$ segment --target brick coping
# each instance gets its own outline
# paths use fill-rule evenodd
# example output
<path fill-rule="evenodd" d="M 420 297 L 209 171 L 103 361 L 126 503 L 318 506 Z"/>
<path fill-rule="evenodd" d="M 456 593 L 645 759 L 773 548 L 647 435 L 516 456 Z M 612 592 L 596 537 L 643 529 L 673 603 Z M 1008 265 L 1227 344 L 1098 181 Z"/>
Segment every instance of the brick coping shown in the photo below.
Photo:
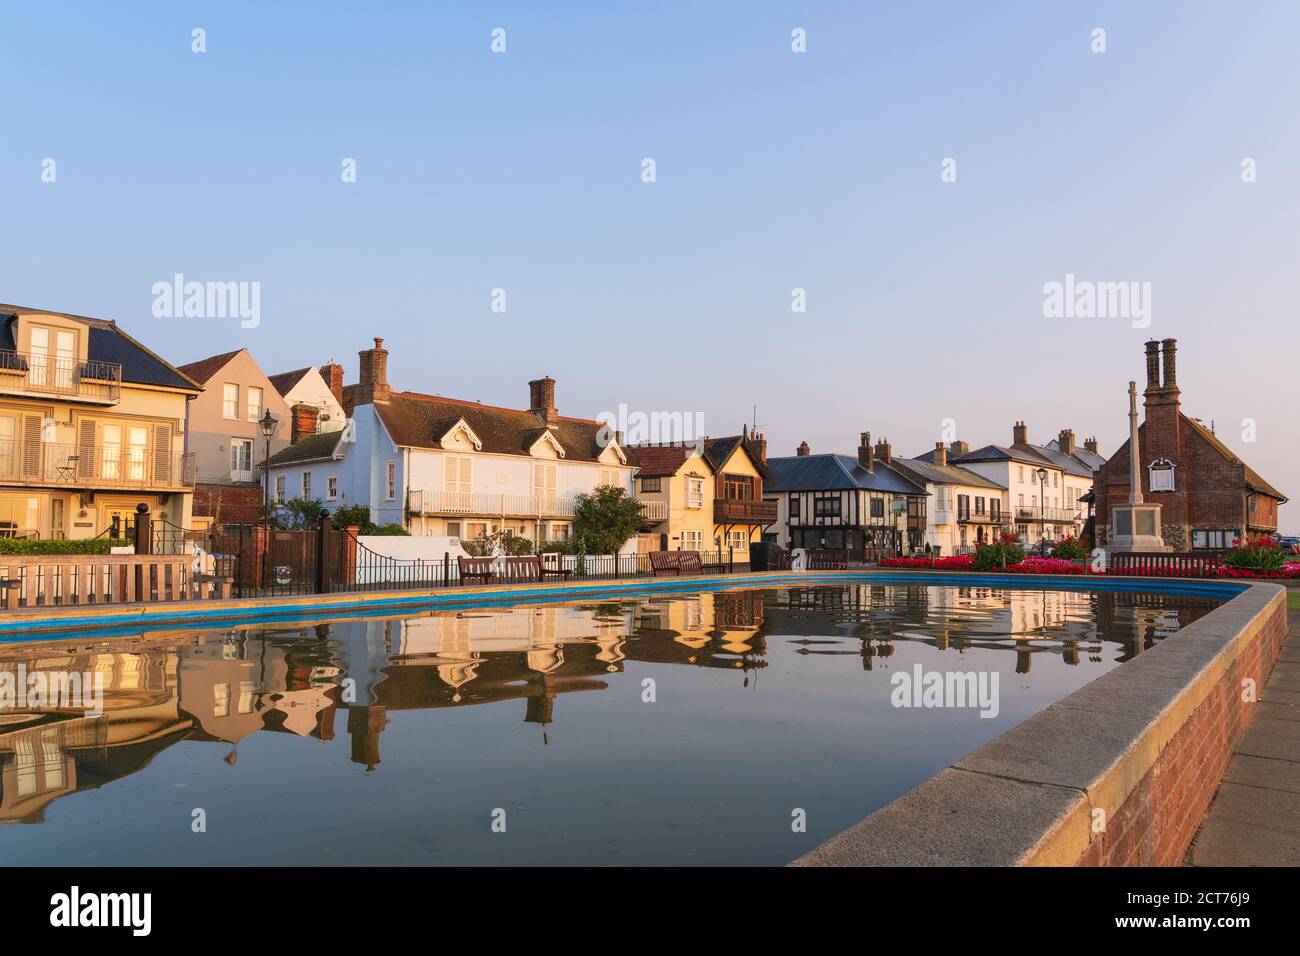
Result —
<path fill-rule="evenodd" d="M 823 583 L 892 583 L 1086 590 L 1113 590 L 1214 595 L 1229 598 L 1245 589 L 1246 582 L 1199 579 L 1126 576 L 1107 580 L 1099 576 L 1069 575 L 1010 575 L 944 571 L 852 569 L 844 571 L 789 572 L 776 571 L 573 582 L 463 586 L 415 590 L 368 591 L 242 599 L 94 605 L 0 611 L 0 643 L 24 639 L 18 635 L 113 629 L 124 632 L 167 625 L 196 626 L 226 622 L 271 622 L 282 618 L 323 620 L 336 613 L 507 604 L 524 601 L 576 599 L 593 596 Z"/>
<path fill-rule="evenodd" d="M 1203 817 L 1226 766 L 1231 749 L 1249 721 L 1253 704 L 1242 700 L 1242 681 L 1254 680 L 1256 698 L 1288 632 L 1285 589 L 1275 582 L 1249 582 L 1240 594 L 1167 639 L 1036 714 L 792 863 L 796 866 L 983 865 L 1177 865 Z"/>

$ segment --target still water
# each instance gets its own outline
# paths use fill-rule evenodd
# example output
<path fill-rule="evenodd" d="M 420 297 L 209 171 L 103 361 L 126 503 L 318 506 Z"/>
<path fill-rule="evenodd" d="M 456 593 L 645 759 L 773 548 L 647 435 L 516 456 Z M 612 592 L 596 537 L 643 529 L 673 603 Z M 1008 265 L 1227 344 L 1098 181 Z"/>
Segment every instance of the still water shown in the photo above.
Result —
<path fill-rule="evenodd" d="M 757 589 L 453 611 L 265 627 L 155 633 L 126 638 L 80 638 L 0 648 L 0 676 L 92 672 L 103 676 L 103 715 L 46 705 L 0 709 L 0 864 L 362 864 L 783 864 L 805 852 L 1031 715 L 1221 604 L 1208 597 L 912 585 L 864 584 Z M 973 708 L 901 708 L 891 705 L 892 674 L 925 670 L 998 672 L 998 714 L 990 720 Z"/>

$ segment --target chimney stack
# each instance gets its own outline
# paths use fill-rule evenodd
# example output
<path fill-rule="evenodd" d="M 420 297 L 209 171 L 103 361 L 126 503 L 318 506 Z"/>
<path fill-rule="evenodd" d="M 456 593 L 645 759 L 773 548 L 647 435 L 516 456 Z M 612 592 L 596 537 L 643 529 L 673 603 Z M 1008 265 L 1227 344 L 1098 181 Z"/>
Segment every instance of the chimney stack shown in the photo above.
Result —
<path fill-rule="evenodd" d="M 331 360 L 320 367 L 319 371 L 327 386 L 337 402 L 342 406 L 343 402 L 343 368 Z"/>
<path fill-rule="evenodd" d="M 390 395 L 390 391 L 386 373 L 388 352 L 383 347 L 383 339 L 375 337 L 373 349 L 359 351 L 359 383 L 357 388 L 355 405 L 382 403 L 388 403 Z"/>
<path fill-rule="evenodd" d="M 1159 343 L 1153 339 L 1145 342 L 1147 380 L 1146 387 L 1146 394 L 1160 388 Z"/>
<path fill-rule="evenodd" d="M 806 441 L 802 441 L 796 450 L 796 456 L 801 457 L 809 456 L 811 452 L 810 447 Z"/>
<path fill-rule="evenodd" d="M 1073 455 L 1076 449 L 1075 435 L 1071 429 L 1062 429 L 1058 436 L 1058 444 L 1062 453 L 1068 455 Z"/>
<path fill-rule="evenodd" d="M 860 444 L 858 448 L 858 464 L 869 472 L 874 472 L 874 450 L 872 446 L 870 432 L 862 432 L 860 435 Z"/>
<path fill-rule="evenodd" d="M 298 403 L 291 408 L 291 444 L 296 444 L 301 440 L 315 435 L 318 429 L 319 411 L 317 406 L 304 403 Z"/>
<path fill-rule="evenodd" d="M 875 456 L 886 464 L 892 463 L 892 448 L 887 438 L 883 438 L 875 445 Z"/>
<path fill-rule="evenodd" d="M 1013 427 L 1013 445 L 1024 445 L 1028 444 L 1028 437 L 1027 426 L 1024 421 L 1017 421 Z"/>
<path fill-rule="evenodd" d="M 969 446 L 967 442 L 958 440 L 954 440 L 950 445 L 949 450 L 949 458 L 959 458 L 969 453 Z"/>
<path fill-rule="evenodd" d="M 766 462 L 766 457 L 767 447 L 765 437 L 762 433 L 753 432 L 750 437 L 752 444 L 761 461 Z"/>
<path fill-rule="evenodd" d="M 933 457 L 933 464 L 942 467 L 947 466 L 947 451 L 943 442 L 937 441 Z"/>
<path fill-rule="evenodd" d="M 1179 390 L 1176 381 L 1176 339 L 1172 338 L 1162 340 L 1163 378 L 1162 389 L 1176 394 Z"/>
<path fill-rule="evenodd" d="M 1083 446 L 1084 448 L 1094 454 L 1099 454 L 1098 448 L 1099 448 L 1097 439 L 1094 437 L 1084 440 Z"/>
<path fill-rule="evenodd" d="M 543 378 L 529 381 L 530 399 L 529 410 L 535 414 L 544 425 L 552 427 L 558 424 L 558 412 L 555 405 L 555 389 L 556 381 L 547 375 Z"/>

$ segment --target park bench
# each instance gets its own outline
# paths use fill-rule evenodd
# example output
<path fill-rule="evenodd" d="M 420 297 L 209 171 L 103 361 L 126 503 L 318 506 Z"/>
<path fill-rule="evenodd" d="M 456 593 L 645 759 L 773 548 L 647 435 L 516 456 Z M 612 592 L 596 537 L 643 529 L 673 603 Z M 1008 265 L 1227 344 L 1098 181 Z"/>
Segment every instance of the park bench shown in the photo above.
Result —
<path fill-rule="evenodd" d="M 808 554 L 808 570 L 846 570 L 848 566 L 848 551 L 844 549 L 809 549 Z"/>
<path fill-rule="evenodd" d="M 668 574 L 703 574 L 703 569 L 699 551 L 655 551 L 649 553 L 652 574 L 656 577 Z"/>
<path fill-rule="evenodd" d="M 1222 556 L 1216 553 L 1118 552 L 1110 555 L 1108 573 L 1123 575 L 1173 576 L 1180 577 L 1217 577 L 1222 566 Z"/>

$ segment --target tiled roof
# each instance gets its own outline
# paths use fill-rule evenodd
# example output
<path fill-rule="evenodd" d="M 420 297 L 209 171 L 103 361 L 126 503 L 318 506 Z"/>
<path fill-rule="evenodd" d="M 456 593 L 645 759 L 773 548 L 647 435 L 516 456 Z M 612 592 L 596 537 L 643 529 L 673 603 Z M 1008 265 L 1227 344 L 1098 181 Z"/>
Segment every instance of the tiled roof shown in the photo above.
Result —
<path fill-rule="evenodd" d="M 179 370 L 201 384 L 206 384 L 210 379 L 244 349 L 240 349 L 213 356 L 180 366 Z"/>
<path fill-rule="evenodd" d="M 754 467 L 765 480 L 769 477 L 767 466 L 747 437 L 743 435 L 736 435 L 717 438 L 705 438 L 704 443 L 704 455 L 715 472 L 721 471 L 738 446 L 743 446 Z"/>
<path fill-rule="evenodd" d="M 334 457 L 344 433 L 344 429 L 335 431 L 319 433 L 303 439 L 281 450 L 271 457 L 270 462 L 272 466 L 289 464 L 314 460 L 326 459 Z"/>
<path fill-rule="evenodd" d="M 11 350 L 15 349 L 13 323 L 19 314 L 48 314 L 70 319 L 88 327 L 87 348 L 88 360 L 121 364 L 123 382 L 189 390 L 200 389 L 200 384 L 123 331 L 110 321 L 49 310 L 0 303 L 0 349 Z"/>
<path fill-rule="evenodd" d="M 529 457 L 528 450 L 545 429 L 534 412 L 483 405 L 479 403 L 409 392 L 392 391 L 388 403 L 376 403 L 374 407 L 395 443 L 402 446 L 421 448 L 441 448 L 440 439 L 451 425 L 462 417 L 483 443 L 482 452 Z M 603 449 L 597 439 L 603 423 L 592 420 L 561 417 L 551 433 L 565 450 L 566 461 L 597 461 Z M 344 388 L 344 408 L 349 417 L 353 414 L 356 386 L 350 385 Z"/>
<path fill-rule="evenodd" d="M 312 371 L 312 367 L 307 367 L 300 369 L 269 376 L 269 380 L 280 396 L 285 397 L 306 375 Z"/>
<path fill-rule="evenodd" d="M 630 464 L 637 466 L 639 470 L 637 476 L 641 478 L 667 477 L 672 475 L 690 458 L 694 451 L 694 446 L 635 446 L 625 449 Z"/>
<path fill-rule="evenodd" d="M 1005 490 L 1004 486 L 986 477 L 964 468 L 950 465 L 942 466 L 918 459 L 893 459 L 892 466 L 900 469 L 915 480 L 940 484 L 952 484 L 1001 490 Z"/>
<path fill-rule="evenodd" d="M 1264 479 L 1248 465 L 1238 457 L 1211 431 L 1195 419 L 1180 413 L 1181 420 L 1194 430 L 1231 463 L 1243 465 L 1247 484 L 1251 489 L 1284 502 L 1288 500 L 1286 496 Z"/>
<path fill-rule="evenodd" d="M 765 481 L 764 491 L 780 492 L 830 490 L 864 490 L 917 495 L 928 494 L 923 487 L 883 463 L 877 463 L 874 472 L 869 472 L 858 463 L 856 457 L 837 454 L 819 454 L 815 455 L 769 458 L 767 464 L 771 476 Z"/>

